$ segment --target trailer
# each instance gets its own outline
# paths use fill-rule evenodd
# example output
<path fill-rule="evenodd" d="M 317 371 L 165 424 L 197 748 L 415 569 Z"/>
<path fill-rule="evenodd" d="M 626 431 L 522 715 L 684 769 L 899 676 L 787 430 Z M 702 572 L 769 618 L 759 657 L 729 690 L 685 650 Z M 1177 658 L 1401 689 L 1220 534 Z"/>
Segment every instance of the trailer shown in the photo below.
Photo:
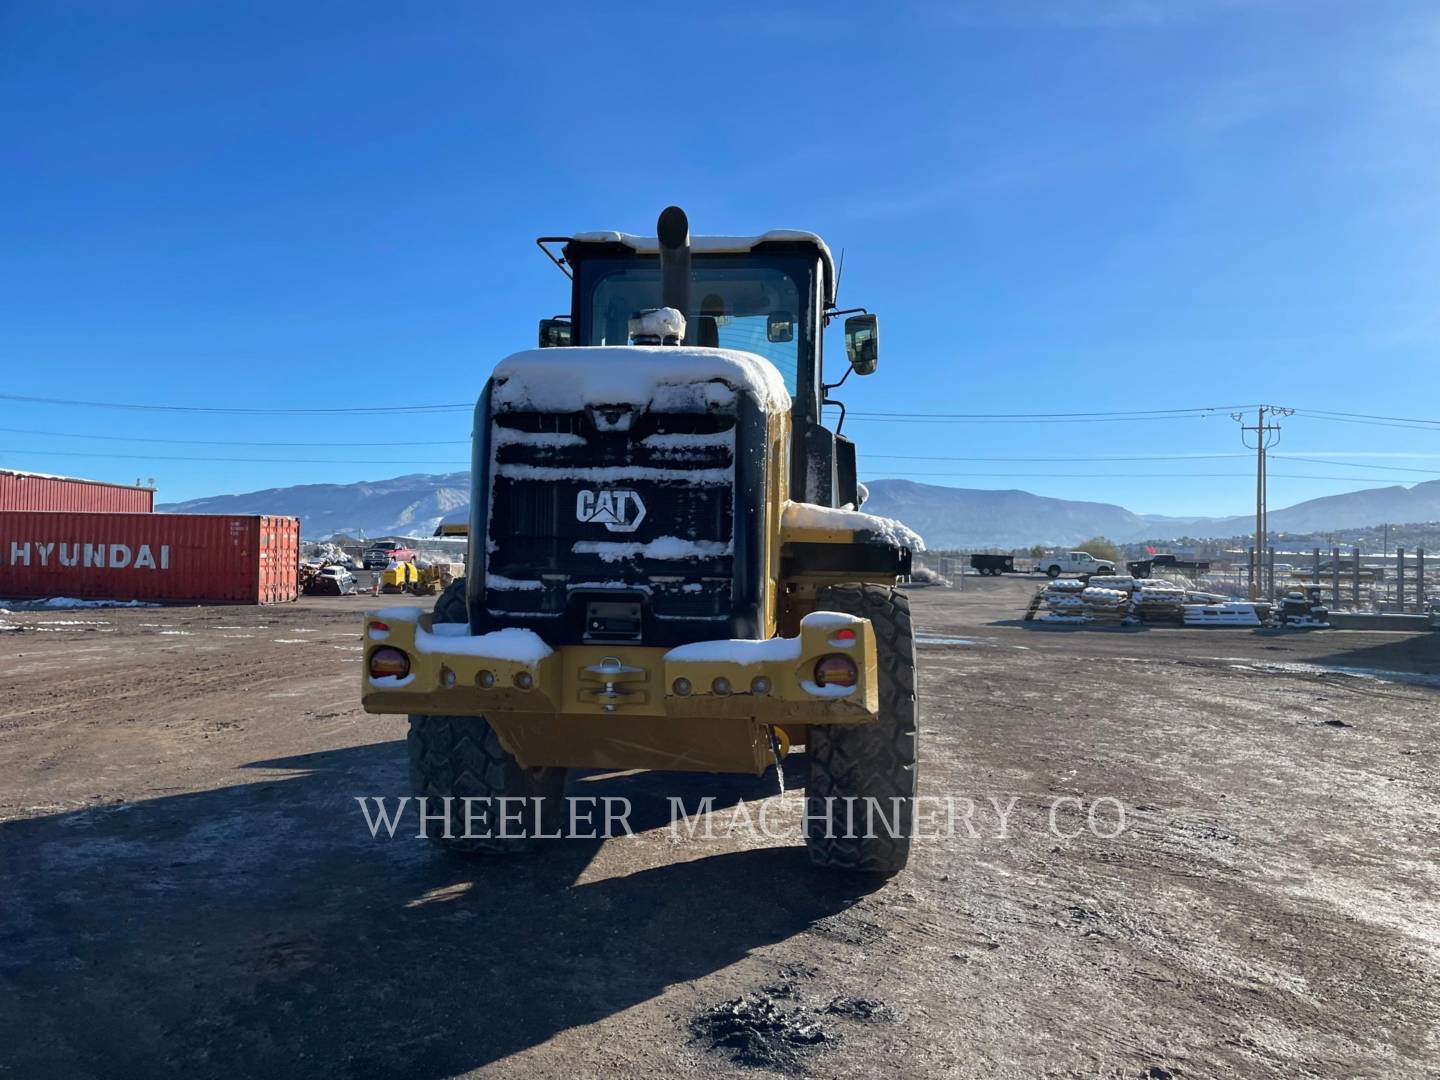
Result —
<path fill-rule="evenodd" d="M 1141 560 L 1131 560 L 1126 563 L 1128 573 L 1137 578 L 1150 578 L 1156 568 L 1165 569 L 1193 574 L 1202 574 L 1208 572 L 1212 565 L 1210 561 L 1186 560 L 1179 559 L 1173 555 L 1161 554 Z"/>
<path fill-rule="evenodd" d="M 1004 555 L 980 553 L 970 554 L 970 566 L 982 575 L 988 575 L 999 576 L 1004 573 L 1015 573 L 1014 556 L 1009 554 Z"/>

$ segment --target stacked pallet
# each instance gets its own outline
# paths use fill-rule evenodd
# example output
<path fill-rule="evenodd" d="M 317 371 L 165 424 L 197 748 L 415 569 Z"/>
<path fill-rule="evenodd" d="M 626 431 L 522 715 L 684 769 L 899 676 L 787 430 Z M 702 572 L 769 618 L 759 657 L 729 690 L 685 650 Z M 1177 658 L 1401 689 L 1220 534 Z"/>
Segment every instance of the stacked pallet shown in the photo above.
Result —
<path fill-rule="evenodd" d="M 1258 627 L 1263 623 L 1254 603 L 1239 601 L 1227 601 L 1216 604 L 1188 605 L 1184 610 L 1184 626 L 1225 626 Z"/>
<path fill-rule="evenodd" d="M 1106 589 L 1115 589 L 1132 592 L 1141 584 L 1144 579 L 1139 579 L 1129 576 L 1107 575 L 1092 575 L 1086 583 L 1090 586 Z"/>
<path fill-rule="evenodd" d="M 1082 595 L 1085 589 L 1084 582 L 1073 579 L 1054 579 L 1038 591 L 1032 605 L 1030 618 L 1040 622 L 1070 624 L 1082 624 L 1090 621 Z"/>
<path fill-rule="evenodd" d="M 1143 624 L 1167 624 L 1178 625 L 1183 623 L 1187 593 L 1184 588 L 1162 580 L 1141 580 L 1132 596 L 1132 611 Z"/>
<path fill-rule="evenodd" d="M 1119 589 L 1089 586 L 1080 593 L 1080 598 L 1090 622 L 1103 625 L 1119 625 L 1126 620 L 1130 612 L 1130 592 L 1125 589 Z"/>

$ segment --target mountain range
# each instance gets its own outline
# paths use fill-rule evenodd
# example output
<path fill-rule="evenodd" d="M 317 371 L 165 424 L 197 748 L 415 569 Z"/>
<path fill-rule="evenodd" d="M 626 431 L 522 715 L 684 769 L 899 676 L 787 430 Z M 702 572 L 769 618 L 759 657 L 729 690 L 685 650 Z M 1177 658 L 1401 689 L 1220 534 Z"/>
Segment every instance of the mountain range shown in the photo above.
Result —
<path fill-rule="evenodd" d="M 343 484 L 318 484 L 266 489 L 242 494 L 215 496 L 156 506 L 157 511 L 193 514 L 273 514 L 299 517 L 304 538 L 322 539 L 341 533 L 353 536 L 431 535 L 440 519 L 469 506 L 470 476 L 469 471 L 446 474 L 411 474 L 383 480 Z"/>
<path fill-rule="evenodd" d="M 1061 499 L 1021 491 L 951 488 L 895 479 L 869 481 L 865 511 L 900 519 L 921 534 L 931 548 L 1010 548 L 1037 544 L 1069 546 L 1098 535 L 1122 542 L 1192 536 L 1222 537 L 1249 533 L 1253 528 L 1253 517 L 1176 517 L 1138 514 L 1116 504 Z M 412 474 L 386 480 L 296 486 L 162 504 L 157 510 L 180 513 L 279 514 L 300 517 L 304 537 L 320 539 L 342 532 L 353 536 L 430 535 L 441 520 L 463 520 L 469 499 L 470 473 Z M 1440 479 L 1408 486 L 1396 485 L 1322 497 L 1270 512 L 1270 528 L 1277 532 L 1305 533 L 1360 528 L 1384 522 L 1440 521 Z"/>

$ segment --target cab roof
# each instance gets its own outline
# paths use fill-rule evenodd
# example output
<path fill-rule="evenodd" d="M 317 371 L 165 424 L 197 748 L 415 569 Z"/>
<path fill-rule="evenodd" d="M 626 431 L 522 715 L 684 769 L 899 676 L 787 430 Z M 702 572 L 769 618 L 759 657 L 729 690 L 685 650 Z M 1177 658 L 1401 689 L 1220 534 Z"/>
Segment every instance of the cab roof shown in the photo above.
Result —
<path fill-rule="evenodd" d="M 829 247 L 818 234 L 802 230 L 778 229 L 751 236 L 692 236 L 690 240 L 691 252 L 699 254 L 746 253 L 764 244 L 777 243 L 808 245 L 815 248 L 824 266 L 824 297 L 827 307 L 836 303 L 836 278 L 834 261 Z M 603 243 L 620 244 L 640 254 L 659 255 L 659 242 L 657 236 L 642 236 L 616 231 L 594 231 L 575 234 L 567 239 L 580 243 Z"/>

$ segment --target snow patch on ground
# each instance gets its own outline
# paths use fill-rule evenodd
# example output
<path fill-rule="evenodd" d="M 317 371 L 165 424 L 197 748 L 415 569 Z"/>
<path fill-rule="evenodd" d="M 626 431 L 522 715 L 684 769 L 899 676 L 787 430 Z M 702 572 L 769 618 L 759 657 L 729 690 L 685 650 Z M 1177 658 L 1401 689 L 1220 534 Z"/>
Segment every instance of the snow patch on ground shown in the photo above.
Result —
<path fill-rule="evenodd" d="M 25 601 L 5 601 L 10 605 L 10 609 L 0 609 L 0 613 L 11 613 L 17 611 L 91 609 L 98 608 L 151 608 L 161 606 L 156 603 L 133 600 L 129 601 L 109 600 L 105 599 L 93 600 L 61 597 Z"/>

